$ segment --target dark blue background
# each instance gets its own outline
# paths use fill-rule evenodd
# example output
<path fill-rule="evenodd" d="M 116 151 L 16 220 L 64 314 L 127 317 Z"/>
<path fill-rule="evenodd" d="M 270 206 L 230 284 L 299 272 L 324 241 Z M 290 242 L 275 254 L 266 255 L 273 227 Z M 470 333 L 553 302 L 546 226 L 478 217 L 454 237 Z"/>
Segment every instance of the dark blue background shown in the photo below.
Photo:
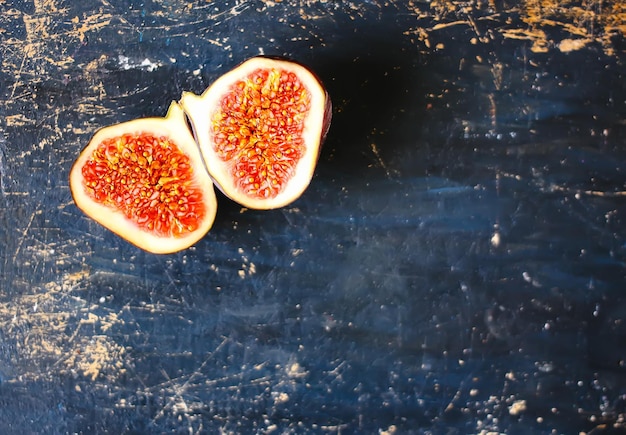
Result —
<path fill-rule="evenodd" d="M 72 2 L 44 0 L 1 3 L 0 150 L 0 425 L 3 433 L 140 433 L 144 432 L 327 433 L 572 433 L 622 426 L 626 404 L 626 304 L 625 287 L 626 139 L 623 36 L 594 28 L 596 40 L 573 52 L 560 52 L 557 41 L 571 37 L 563 27 L 538 24 L 550 41 L 548 52 L 532 52 L 533 39 L 507 39 L 505 30 L 530 28 L 516 2 L 421 3 L 407 2 L 133 1 Z M 299 200 L 282 210 L 245 211 L 219 194 L 218 216 L 211 232 L 192 249 L 163 257 L 142 252 L 85 217 L 72 203 L 67 178 L 72 162 L 97 128 L 138 117 L 161 116 L 182 91 L 202 92 L 214 79 L 245 59 L 256 54 L 284 55 L 305 63 L 321 76 L 334 102 L 333 123 L 311 186 Z"/>

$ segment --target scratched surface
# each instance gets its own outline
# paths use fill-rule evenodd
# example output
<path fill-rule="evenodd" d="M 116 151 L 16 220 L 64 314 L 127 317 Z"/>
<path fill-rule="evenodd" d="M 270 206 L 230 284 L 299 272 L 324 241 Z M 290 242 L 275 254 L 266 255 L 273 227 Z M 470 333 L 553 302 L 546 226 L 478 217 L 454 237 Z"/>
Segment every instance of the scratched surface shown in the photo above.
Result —
<path fill-rule="evenodd" d="M 0 428 L 3 433 L 185 432 L 194 433 L 578 433 L 623 426 L 626 409 L 626 116 L 625 65 L 626 6 L 618 0 L 558 1 L 382 1 L 128 1 L 0 0 Z M 161 116 L 183 90 L 200 92 L 215 78 L 245 58 L 258 54 L 288 55 L 310 65 L 325 81 L 335 104 L 335 118 L 313 182 L 301 200 L 279 211 L 244 211 L 221 196 L 215 228 L 195 246 L 178 254 L 159 256 L 141 252 L 85 217 L 72 203 L 66 179 L 73 160 L 98 127 L 143 116 Z"/>

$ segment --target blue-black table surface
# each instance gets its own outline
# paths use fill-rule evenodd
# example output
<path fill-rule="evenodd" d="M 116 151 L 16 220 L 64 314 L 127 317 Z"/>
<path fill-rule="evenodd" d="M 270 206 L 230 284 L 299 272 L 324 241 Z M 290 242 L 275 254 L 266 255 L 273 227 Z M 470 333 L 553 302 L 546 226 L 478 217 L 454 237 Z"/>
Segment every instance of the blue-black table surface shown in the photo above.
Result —
<path fill-rule="evenodd" d="M 575 433 L 621 428 L 626 410 L 626 168 L 625 13 L 620 1 L 321 1 L 217 0 L 204 2 L 111 0 L 72 2 L 64 0 L 0 1 L 0 432 L 13 433 Z M 260 54 L 286 56 L 310 66 L 324 81 L 334 103 L 333 122 L 313 180 L 305 194 L 290 206 L 271 211 L 245 210 L 220 194 L 217 218 L 212 231 L 193 247 L 172 255 L 154 255 L 141 251 L 86 217 L 72 202 L 67 176 L 74 160 L 98 128 L 139 117 L 164 115 L 169 103 L 186 91 L 201 92 L 216 78 L 247 58 Z"/>

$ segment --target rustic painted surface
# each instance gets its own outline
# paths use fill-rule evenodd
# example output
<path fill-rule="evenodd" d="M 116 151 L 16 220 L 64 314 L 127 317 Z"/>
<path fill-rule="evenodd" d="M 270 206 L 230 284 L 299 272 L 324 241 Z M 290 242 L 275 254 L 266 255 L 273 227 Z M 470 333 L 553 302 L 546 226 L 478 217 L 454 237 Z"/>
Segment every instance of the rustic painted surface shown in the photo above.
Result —
<path fill-rule="evenodd" d="M 624 424 L 626 381 L 626 147 L 625 35 L 626 7 L 621 1 L 278 1 L 127 1 L 0 0 L 0 431 L 82 433 L 161 432 L 392 433 L 583 432 Z M 176 255 L 158 256 L 141 252 L 85 217 L 72 203 L 66 179 L 72 162 L 97 128 L 141 116 L 163 115 L 170 102 L 186 90 L 198 92 L 236 63 L 256 54 L 288 55 L 310 65 L 325 80 L 335 103 L 335 118 L 313 183 L 304 196 L 290 207 L 272 212 L 248 212 L 221 198 L 215 229 L 195 247 Z"/>

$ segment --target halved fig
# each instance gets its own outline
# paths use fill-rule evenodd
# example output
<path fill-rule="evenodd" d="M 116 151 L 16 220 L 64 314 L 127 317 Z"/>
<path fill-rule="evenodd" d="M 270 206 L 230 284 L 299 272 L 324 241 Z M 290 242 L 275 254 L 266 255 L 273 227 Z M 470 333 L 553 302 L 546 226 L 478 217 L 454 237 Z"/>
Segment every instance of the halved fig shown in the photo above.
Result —
<path fill-rule="evenodd" d="M 178 103 L 173 102 L 164 118 L 155 117 L 138 119 L 103 128 L 97 131 L 74 164 L 70 173 L 70 189 L 76 205 L 87 215 L 115 233 L 144 250 L 155 253 L 172 253 L 191 246 L 206 234 L 213 224 L 217 207 L 213 183 L 206 170 L 196 142 L 187 126 L 185 114 Z"/>
<path fill-rule="evenodd" d="M 265 57 L 254 57 L 244 62 L 219 78 L 199 96 L 189 92 L 183 93 L 180 103 L 188 116 L 208 170 L 216 185 L 230 198 L 247 208 L 260 209 L 271 209 L 284 206 L 299 198 L 311 181 L 318 159 L 321 145 L 329 128 L 331 117 L 331 102 L 328 94 L 319 79 L 304 66 L 288 60 Z"/>

